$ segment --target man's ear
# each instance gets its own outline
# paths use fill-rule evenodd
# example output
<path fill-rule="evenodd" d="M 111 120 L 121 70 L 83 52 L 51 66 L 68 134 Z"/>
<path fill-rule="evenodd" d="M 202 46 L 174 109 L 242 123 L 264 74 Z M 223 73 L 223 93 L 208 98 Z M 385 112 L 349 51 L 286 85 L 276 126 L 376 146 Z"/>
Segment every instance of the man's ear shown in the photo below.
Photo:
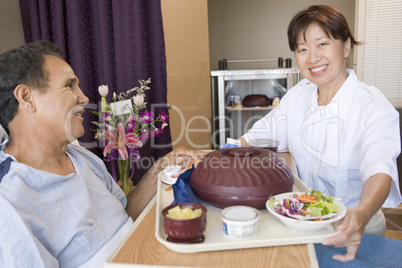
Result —
<path fill-rule="evenodd" d="M 32 90 L 29 86 L 23 84 L 19 84 L 14 90 L 14 95 L 16 99 L 17 99 L 19 103 L 21 108 L 29 112 L 33 112 L 36 111 L 36 107 L 33 99 Z"/>

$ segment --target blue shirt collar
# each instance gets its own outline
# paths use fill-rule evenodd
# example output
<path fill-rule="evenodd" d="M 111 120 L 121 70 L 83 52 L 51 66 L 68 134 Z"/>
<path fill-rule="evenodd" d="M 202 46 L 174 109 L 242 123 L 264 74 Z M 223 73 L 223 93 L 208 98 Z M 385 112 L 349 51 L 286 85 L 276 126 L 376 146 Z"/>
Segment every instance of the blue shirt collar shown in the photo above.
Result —
<path fill-rule="evenodd" d="M 0 150 L 4 150 L 5 147 L 9 140 L 9 136 L 1 124 L 0 125 Z"/>

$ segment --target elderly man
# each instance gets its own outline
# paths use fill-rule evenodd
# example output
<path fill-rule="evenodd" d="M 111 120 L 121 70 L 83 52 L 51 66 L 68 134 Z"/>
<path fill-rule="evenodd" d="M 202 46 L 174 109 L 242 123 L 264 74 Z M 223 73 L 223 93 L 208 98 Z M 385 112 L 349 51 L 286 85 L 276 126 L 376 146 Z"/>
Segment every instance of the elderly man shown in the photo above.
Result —
<path fill-rule="evenodd" d="M 78 79 L 57 46 L 48 42 L 40 41 L 0 54 L 0 130 L 1 136 L 0 163 L 0 267 L 76 267 L 107 256 L 106 252 L 116 244 L 156 193 L 156 176 L 168 163 L 176 163 L 175 156 L 190 160 L 195 155 L 193 151 L 183 149 L 172 152 L 157 162 L 144 177 L 136 188 L 127 198 L 109 174 L 103 162 L 96 156 L 84 148 L 71 144 L 71 138 L 80 138 L 84 133 L 82 113 L 89 100 L 80 89 Z"/>

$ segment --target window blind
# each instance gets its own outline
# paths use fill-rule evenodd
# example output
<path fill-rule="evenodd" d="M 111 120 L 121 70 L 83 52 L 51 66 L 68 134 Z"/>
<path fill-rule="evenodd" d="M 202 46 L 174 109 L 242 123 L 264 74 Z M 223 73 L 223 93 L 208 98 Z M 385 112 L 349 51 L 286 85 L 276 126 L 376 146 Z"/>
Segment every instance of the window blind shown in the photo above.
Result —
<path fill-rule="evenodd" d="M 375 86 L 382 91 L 385 96 L 390 99 L 402 98 L 402 0 L 366 0 L 365 38 L 364 43 L 364 61 L 363 80 L 366 84 Z"/>

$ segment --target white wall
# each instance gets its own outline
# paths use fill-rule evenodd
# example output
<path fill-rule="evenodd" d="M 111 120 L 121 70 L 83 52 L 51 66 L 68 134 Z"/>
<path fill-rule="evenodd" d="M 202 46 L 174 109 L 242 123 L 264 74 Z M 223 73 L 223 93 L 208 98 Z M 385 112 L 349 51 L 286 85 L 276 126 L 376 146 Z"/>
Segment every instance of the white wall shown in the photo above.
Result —
<path fill-rule="evenodd" d="M 13 48 L 19 47 L 25 43 L 23 32 L 20 10 L 19 1 L 17 0 L 0 0 L 0 52 Z"/>
<path fill-rule="evenodd" d="M 349 0 L 246 0 L 208 0 L 209 24 L 210 54 L 210 60 L 211 70 L 218 70 L 218 61 L 224 59 L 232 60 L 239 59 L 276 59 L 279 57 L 288 58 L 292 58 L 293 66 L 296 66 L 293 54 L 289 48 L 287 38 L 287 26 L 294 14 L 305 7 L 315 4 L 324 4 L 332 6 L 340 10 L 346 18 L 353 34 L 354 33 L 355 17 L 355 0 Z M 229 69 L 248 68 L 276 68 L 277 62 L 268 65 L 266 64 L 243 64 L 235 63 L 228 65 Z M 353 64 L 353 57 L 349 60 Z"/>

